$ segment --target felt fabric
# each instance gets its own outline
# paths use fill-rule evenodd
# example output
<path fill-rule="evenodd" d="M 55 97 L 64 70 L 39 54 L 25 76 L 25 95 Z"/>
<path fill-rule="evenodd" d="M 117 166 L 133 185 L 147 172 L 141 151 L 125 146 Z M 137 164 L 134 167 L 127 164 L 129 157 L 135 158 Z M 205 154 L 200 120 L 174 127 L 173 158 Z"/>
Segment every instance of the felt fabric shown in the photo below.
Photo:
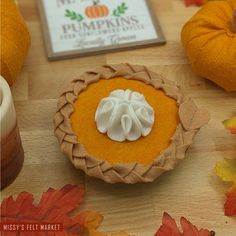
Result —
<path fill-rule="evenodd" d="M 30 43 L 30 37 L 29 32 L 23 18 L 20 13 L 16 5 L 14 0 L 0 0 L 0 7 L 1 29 L 0 33 L 1 41 L 1 53 L 0 57 L 1 65 L 0 73 L 7 81 L 9 85 L 12 85 L 16 79 L 22 66 L 28 51 Z"/>
<path fill-rule="evenodd" d="M 174 169 L 177 163 L 185 157 L 185 152 L 191 144 L 195 135 L 201 127 L 209 121 L 209 113 L 204 109 L 199 109 L 191 99 L 183 95 L 180 88 L 176 84 L 149 70 L 144 66 L 125 64 L 116 64 L 114 65 L 107 65 L 89 70 L 76 78 L 62 94 L 58 100 L 57 111 L 54 117 L 55 134 L 60 144 L 61 151 L 69 158 L 76 168 L 81 169 L 90 176 L 102 179 L 107 182 L 112 183 L 121 182 L 131 184 L 139 182 L 152 182 L 164 172 Z M 74 104 L 80 95 L 84 93 L 93 84 L 99 83 L 104 80 L 114 80 L 118 77 L 121 77 L 127 81 L 127 85 L 133 80 L 141 82 L 145 84 L 135 88 L 139 91 L 148 85 L 154 88 L 157 93 L 161 92 L 158 96 L 164 96 L 169 97 L 171 102 L 179 107 L 178 115 L 179 119 L 179 123 L 173 135 L 170 139 L 170 143 L 168 147 L 161 151 L 160 155 L 157 154 L 155 158 L 150 164 L 145 165 L 137 162 L 129 163 L 118 163 L 112 164 L 105 160 L 101 160 L 89 153 L 83 144 L 78 141 L 79 139 L 73 130 L 71 124 L 71 116 L 75 110 Z M 93 140 L 93 144 L 96 145 L 97 139 L 90 134 L 88 129 L 87 135 Z M 159 104 L 160 110 L 164 110 L 162 104 Z M 101 92 L 96 90 L 94 96 Z M 90 101 L 88 98 L 88 106 L 91 107 Z M 148 99 L 151 102 L 158 104 L 158 101 L 152 101 Z M 152 139 L 151 143 L 158 146 L 158 143 L 154 144 Z M 104 148 L 109 150 L 109 145 Z M 107 89 L 102 89 L 103 92 Z M 148 145 L 147 149 L 151 148 Z M 159 122 L 161 120 L 159 115 Z"/>
<path fill-rule="evenodd" d="M 182 32 L 182 42 L 193 69 L 197 74 L 214 82 L 228 91 L 236 91 L 236 34 L 232 30 L 232 26 L 233 12 L 236 7 L 236 0 L 229 0 L 227 1 L 211 1 L 204 5 L 184 26 Z"/>
<path fill-rule="evenodd" d="M 139 81 L 123 79 L 121 78 L 115 78 L 111 80 L 101 80 L 88 86 L 88 88 L 79 95 L 77 100 L 74 105 L 74 111 L 70 118 L 73 131 L 74 131 L 77 136 L 80 143 L 84 145 L 88 152 L 93 156 L 101 160 L 105 160 L 112 164 L 119 163 L 139 163 L 145 165 L 150 164 L 160 152 L 168 147 L 171 139 L 179 123 L 178 108 L 177 104 L 175 100 L 165 95 L 163 91 L 157 90 L 151 86 Z M 141 137 L 135 141 L 126 141 L 121 143 L 112 140 L 105 134 L 100 133 L 96 127 L 95 118 L 95 113 L 100 100 L 108 96 L 112 91 L 118 89 L 128 89 L 142 93 L 155 112 L 155 122 L 151 132 L 145 137 Z"/>

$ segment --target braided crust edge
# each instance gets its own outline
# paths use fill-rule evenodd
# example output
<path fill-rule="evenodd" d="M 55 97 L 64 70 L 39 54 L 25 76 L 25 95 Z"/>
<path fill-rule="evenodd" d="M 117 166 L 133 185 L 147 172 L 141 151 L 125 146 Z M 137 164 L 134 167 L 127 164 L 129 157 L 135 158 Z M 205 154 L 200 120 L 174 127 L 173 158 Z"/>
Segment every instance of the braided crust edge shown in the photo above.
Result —
<path fill-rule="evenodd" d="M 187 98 L 181 93 L 180 89 L 175 83 L 164 78 L 160 75 L 149 70 L 144 66 L 125 64 L 117 64 L 115 65 L 105 65 L 86 72 L 77 78 L 73 80 L 69 87 L 60 97 L 58 101 L 57 110 L 54 118 L 55 134 L 58 139 L 62 153 L 69 157 L 69 158 L 76 168 L 81 169 L 88 175 L 101 179 L 109 183 L 114 183 L 121 182 L 131 184 L 139 182 L 152 182 L 164 172 L 174 169 L 177 163 L 185 157 L 185 152 L 192 143 L 194 137 L 200 128 L 209 121 L 209 113 L 205 110 L 199 109 L 191 99 Z M 150 85 L 157 89 L 161 89 L 165 92 L 167 96 L 171 97 L 176 100 L 179 107 L 179 111 L 180 123 L 171 139 L 171 143 L 168 148 L 162 151 L 154 160 L 150 165 L 145 166 L 137 163 L 129 164 L 118 164 L 112 165 L 105 161 L 99 160 L 89 154 L 83 145 L 79 143 L 76 136 L 72 130 L 70 122 L 70 116 L 74 110 L 73 105 L 79 94 L 86 89 L 89 84 L 96 82 L 100 79 L 111 79 L 115 77 L 122 77 L 129 79 L 138 80 Z"/>

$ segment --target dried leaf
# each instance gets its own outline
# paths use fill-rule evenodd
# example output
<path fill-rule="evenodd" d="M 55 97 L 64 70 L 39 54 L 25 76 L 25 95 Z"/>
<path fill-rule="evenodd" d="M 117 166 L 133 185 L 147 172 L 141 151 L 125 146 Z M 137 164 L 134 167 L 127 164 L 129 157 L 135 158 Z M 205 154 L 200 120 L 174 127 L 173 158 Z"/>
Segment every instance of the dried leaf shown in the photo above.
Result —
<path fill-rule="evenodd" d="M 236 186 L 235 184 L 232 188 L 231 187 L 227 193 L 226 192 L 227 199 L 224 206 L 225 210 L 225 215 L 228 216 L 236 216 Z"/>
<path fill-rule="evenodd" d="M 49 188 L 47 192 L 44 192 L 38 205 L 36 206 L 33 204 L 34 198 L 32 194 L 25 192 L 20 193 L 15 200 L 11 196 L 3 200 L 1 204 L 1 221 L 4 222 L 8 221 L 16 222 L 45 223 L 43 222 L 52 223 L 61 223 L 63 226 L 63 232 L 57 232 L 57 236 L 64 235 L 62 236 L 71 235 L 69 236 L 78 235 L 88 235 L 88 232 L 92 232 L 91 236 L 104 236 L 104 234 L 99 234 L 96 230 L 100 224 L 102 220 L 102 216 L 97 213 L 87 212 L 81 212 L 78 216 L 74 217 L 70 217 L 68 214 L 78 206 L 82 202 L 84 194 L 84 189 L 77 186 L 67 185 L 59 190 Z M 43 234 L 38 232 L 34 232 L 35 236 Z M 21 235 L 27 235 L 27 233 L 21 233 Z"/>
<path fill-rule="evenodd" d="M 204 5 L 203 4 L 207 1 L 205 0 L 185 0 L 185 4 L 187 7 L 194 4 L 198 6 Z"/>
<path fill-rule="evenodd" d="M 233 134 L 236 134 L 236 117 L 232 117 L 234 118 L 223 121 L 223 123 L 224 127 L 228 130 Z"/>
<path fill-rule="evenodd" d="M 211 232 L 208 230 L 202 229 L 198 230 L 195 226 L 183 217 L 180 220 L 181 225 L 183 232 L 183 233 L 180 232 L 177 225 L 175 221 L 171 216 L 166 213 L 164 213 L 163 216 L 162 225 L 156 233 L 155 236 L 212 236 L 216 234 L 212 231 Z"/>
<path fill-rule="evenodd" d="M 219 176 L 223 181 L 234 182 L 236 185 L 236 160 L 224 159 L 224 160 L 217 163 L 215 168 L 215 172 L 217 176 Z"/>

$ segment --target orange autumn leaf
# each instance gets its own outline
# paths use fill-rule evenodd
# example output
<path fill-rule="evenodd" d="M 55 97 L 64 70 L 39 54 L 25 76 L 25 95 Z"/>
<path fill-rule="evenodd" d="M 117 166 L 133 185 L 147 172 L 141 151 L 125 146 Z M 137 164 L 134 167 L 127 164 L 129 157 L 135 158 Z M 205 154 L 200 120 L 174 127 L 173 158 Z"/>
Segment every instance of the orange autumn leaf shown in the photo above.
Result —
<path fill-rule="evenodd" d="M 100 214 L 96 212 L 90 211 L 85 211 L 81 213 L 79 217 L 86 220 L 84 224 L 86 228 L 87 226 L 88 231 L 88 235 L 91 236 L 106 236 L 108 235 L 97 231 L 96 229 L 99 227 L 103 220 L 103 216 Z M 122 231 L 124 232 L 119 232 L 110 234 L 110 236 L 131 236 L 126 232 Z"/>
<path fill-rule="evenodd" d="M 233 186 L 233 187 L 228 190 L 226 194 L 227 198 L 227 199 L 224 205 L 225 211 L 225 215 L 228 216 L 236 216 L 236 185 Z"/>
<path fill-rule="evenodd" d="M 28 223 L 61 223 L 63 227 L 63 231 L 55 233 L 49 232 L 48 235 L 67 236 L 89 236 L 88 232 L 93 232 L 92 236 L 104 236 L 104 234 L 99 234 L 96 230 L 101 222 L 101 215 L 90 212 L 83 212 L 75 217 L 71 217 L 68 215 L 72 210 L 76 209 L 83 199 L 85 189 L 77 186 L 67 185 L 62 188 L 58 190 L 53 189 L 49 188 L 47 192 L 43 193 L 40 202 L 36 206 L 33 204 L 34 198 L 32 194 L 25 192 L 20 193 L 15 200 L 11 196 L 3 200 L 1 204 L 1 222 L 13 222 L 22 223 L 20 222 Z M 38 236 L 45 235 L 45 233 L 39 232 L 34 232 L 34 236 Z M 27 235 L 30 233 L 25 232 L 21 232 L 21 236 Z"/>
<path fill-rule="evenodd" d="M 206 230 L 207 229 L 202 229 L 198 230 L 196 226 L 193 225 L 193 224 L 183 217 L 181 217 L 180 222 L 182 229 L 183 232 L 181 233 L 175 221 L 171 216 L 166 213 L 164 213 L 163 216 L 162 224 L 161 226 L 156 233 L 155 236 L 213 236 L 216 234 L 212 231 Z"/>
<path fill-rule="evenodd" d="M 77 218 L 78 220 L 83 219 L 84 219 L 84 225 L 87 230 L 88 235 L 91 236 L 106 236 L 106 234 L 97 231 L 98 227 L 99 227 L 103 220 L 103 216 L 100 214 L 96 212 L 90 211 L 85 211 L 78 215 Z"/>
<path fill-rule="evenodd" d="M 224 127 L 228 130 L 233 134 L 236 134 L 236 116 L 232 118 L 224 121 L 223 122 Z"/>

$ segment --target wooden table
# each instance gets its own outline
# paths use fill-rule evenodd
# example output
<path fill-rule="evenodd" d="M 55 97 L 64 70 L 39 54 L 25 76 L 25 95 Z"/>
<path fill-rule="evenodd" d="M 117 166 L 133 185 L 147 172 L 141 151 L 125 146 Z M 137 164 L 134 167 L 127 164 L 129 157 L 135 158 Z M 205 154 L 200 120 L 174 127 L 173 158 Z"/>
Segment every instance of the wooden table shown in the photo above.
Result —
<path fill-rule="evenodd" d="M 27 59 L 17 82 L 12 88 L 18 119 L 19 126 L 25 151 L 25 160 L 23 168 L 19 176 L 14 183 L 2 192 L 2 196 L 15 195 L 23 191 L 28 191 L 32 193 L 39 199 L 41 193 L 51 187 L 60 188 L 66 184 L 85 184 L 87 195 L 83 207 L 101 212 L 105 216 L 101 229 L 107 232 L 116 232 L 122 230 L 142 236 L 152 236 L 160 225 L 163 212 L 166 211 L 178 220 L 181 216 L 185 216 L 197 226 L 215 230 L 218 236 L 236 236 L 236 219 L 224 217 L 223 206 L 225 199 L 224 193 L 230 185 L 222 182 L 214 175 L 213 169 L 216 162 L 224 158 L 236 155 L 235 145 L 236 139 L 222 128 L 221 121 L 235 115 L 236 109 L 236 93 L 227 93 L 215 85 L 195 75 L 189 65 L 180 42 L 180 32 L 184 23 L 197 11 L 197 7 L 185 8 L 182 0 L 152 0 L 154 10 L 158 16 L 168 43 L 164 46 L 94 56 L 53 62 L 48 62 L 46 57 L 40 23 L 35 1 L 31 0 L 18 0 L 20 7 L 29 27 L 32 38 L 32 45 Z M 58 143 L 53 133 L 53 116 L 56 109 L 57 98 L 72 78 L 90 68 L 108 63 L 121 63 L 125 61 L 130 63 L 147 65 L 152 70 L 161 74 L 183 86 L 184 90 L 192 96 L 198 105 L 207 108 L 211 114 L 211 121 L 199 133 L 195 139 L 195 142 L 187 152 L 186 159 L 181 162 L 174 171 L 165 174 L 152 184 L 138 184 L 131 186 L 121 184 L 111 185 L 99 180 L 85 176 L 83 172 L 76 170 L 68 160 L 60 152 Z"/>

